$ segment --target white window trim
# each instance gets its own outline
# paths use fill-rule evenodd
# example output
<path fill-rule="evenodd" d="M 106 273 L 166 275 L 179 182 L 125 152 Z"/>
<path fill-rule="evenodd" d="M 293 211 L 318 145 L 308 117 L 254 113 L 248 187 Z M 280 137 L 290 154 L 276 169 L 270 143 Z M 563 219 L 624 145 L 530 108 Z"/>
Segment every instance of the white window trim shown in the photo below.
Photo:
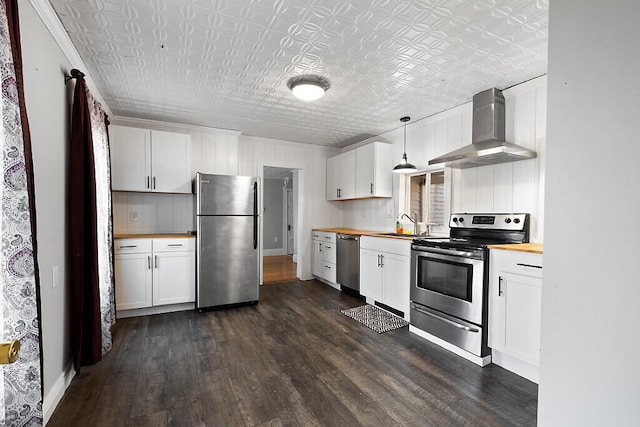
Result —
<path fill-rule="evenodd" d="M 451 204 L 453 199 L 452 194 L 452 177 L 451 168 L 438 168 L 418 171 L 415 173 L 401 175 L 399 200 L 400 216 L 404 213 L 410 214 L 410 197 L 411 177 L 415 176 L 426 175 L 426 185 L 430 186 L 430 174 L 444 171 L 444 217 L 446 222 L 451 214 Z M 447 223 L 437 226 L 430 226 L 430 235 L 449 235 L 449 224 Z M 424 223 L 421 218 L 418 222 Z M 427 201 L 427 206 L 430 204 Z"/>

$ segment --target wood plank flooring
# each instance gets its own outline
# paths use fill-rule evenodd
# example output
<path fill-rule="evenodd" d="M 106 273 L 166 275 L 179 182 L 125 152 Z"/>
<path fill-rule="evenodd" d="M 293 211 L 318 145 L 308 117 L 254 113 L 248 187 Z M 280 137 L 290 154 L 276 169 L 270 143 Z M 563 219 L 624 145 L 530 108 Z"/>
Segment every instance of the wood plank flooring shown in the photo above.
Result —
<path fill-rule="evenodd" d="M 406 327 L 380 335 L 340 313 L 340 309 L 362 305 L 362 300 L 313 281 L 282 283 L 262 287 L 258 305 L 201 313 L 192 311 L 118 320 L 114 330 L 114 349 L 97 365 L 85 367 L 73 381 L 47 426 L 429 426 L 471 425 L 476 426 L 536 425 L 537 385 L 494 365 L 481 368 L 410 333 Z"/>
<path fill-rule="evenodd" d="M 263 284 L 281 283 L 297 281 L 296 270 L 297 265 L 293 261 L 293 257 L 286 255 L 284 256 L 273 256 L 263 257 Z"/>

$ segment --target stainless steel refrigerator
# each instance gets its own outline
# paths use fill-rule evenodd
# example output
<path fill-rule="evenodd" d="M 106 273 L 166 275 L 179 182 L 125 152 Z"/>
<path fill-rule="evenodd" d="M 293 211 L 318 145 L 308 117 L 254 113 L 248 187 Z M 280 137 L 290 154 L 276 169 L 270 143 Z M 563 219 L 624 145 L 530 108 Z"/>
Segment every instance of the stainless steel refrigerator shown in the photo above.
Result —
<path fill-rule="evenodd" d="M 236 304 L 258 302 L 259 296 L 258 194 L 258 178 L 254 177 L 216 175 L 197 173 L 194 183 L 196 224 L 197 228 L 197 277 L 196 306 L 199 310 Z"/>

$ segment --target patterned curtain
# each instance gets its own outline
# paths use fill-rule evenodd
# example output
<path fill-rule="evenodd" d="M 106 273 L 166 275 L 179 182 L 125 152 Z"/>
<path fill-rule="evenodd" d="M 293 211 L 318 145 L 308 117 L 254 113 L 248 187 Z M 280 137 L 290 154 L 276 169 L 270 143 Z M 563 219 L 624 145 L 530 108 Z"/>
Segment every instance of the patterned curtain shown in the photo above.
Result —
<path fill-rule="evenodd" d="M 110 161 L 110 154 L 108 132 L 108 119 L 99 102 L 94 99 L 88 90 L 86 91 L 91 120 L 91 127 L 94 150 L 94 159 L 96 183 L 97 242 L 98 248 L 98 266 L 100 301 L 101 324 L 102 334 L 102 355 L 108 354 L 112 347 L 111 328 L 115 323 L 114 264 L 113 230 L 112 211 Z"/>
<path fill-rule="evenodd" d="M 111 328 L 115 321 L 113 235 L 109 149 L 106 114 L 87 88 L 84 78 L 78 77 L 75 88 L 71 131 L 69 193 L 70 255 L 69 266 L 72 301 L 71 311 L 72 341 L 75 368 L 78 373 L 81 366 L 97 363 L 112 348 Z"/>
<path fill-rule="evenodd" d="M 24 100 L 18 8 L 18 0 L 0 0 L 0 85 L 1 91 L 0 104 L 0 146 L 3 178 L 0 182 L 1 209 L 0 218 L 1 247 L 0 254 L 0 324 L 2 328 L 2 341 L 20 340 L 21 345 L 20 356 L 14 364 L 0 366 L 0 425 L 23 426 L 42 425 L 42 351 L 40 339 L 40 293 L 36 249 L 35 204 L 30 135 Z"/>

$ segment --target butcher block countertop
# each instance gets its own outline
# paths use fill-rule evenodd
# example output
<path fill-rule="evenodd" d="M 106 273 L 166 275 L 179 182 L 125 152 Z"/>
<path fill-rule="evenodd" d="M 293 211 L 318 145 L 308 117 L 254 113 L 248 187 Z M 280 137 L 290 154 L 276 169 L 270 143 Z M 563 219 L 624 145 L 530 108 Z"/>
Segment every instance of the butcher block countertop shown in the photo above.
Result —
<path fill-rule="evenodd" d="M 332 232 L 344 234 L 348 234 L 365 236 L 378 237 L 398 239 L 405 240 L 412 240 L 416 237 L 412 235 L 402 236 L 388 235 L 389 232 L 363 230 L 344 228 L 313 228 L 313 231 Z"/>
<path fill-rule="evenodd" d="M 511 244 L 493 245 L 487 246 L 490 248 L 488 249 L 508 250 L 512 251 L 525 252 L 539 254 L 543 254 L 543 244 L 539 243 L 523 243 L 521 244 Z"/>
<path fill-rule="evenodd" d="M 115 234 L 113 239 L 120 239 L 143 238 L 195 238 L 196 236 L 192 234 L 184 233 L 159 233 L 155 234 L 151 233 L 149 234 Z"/>

